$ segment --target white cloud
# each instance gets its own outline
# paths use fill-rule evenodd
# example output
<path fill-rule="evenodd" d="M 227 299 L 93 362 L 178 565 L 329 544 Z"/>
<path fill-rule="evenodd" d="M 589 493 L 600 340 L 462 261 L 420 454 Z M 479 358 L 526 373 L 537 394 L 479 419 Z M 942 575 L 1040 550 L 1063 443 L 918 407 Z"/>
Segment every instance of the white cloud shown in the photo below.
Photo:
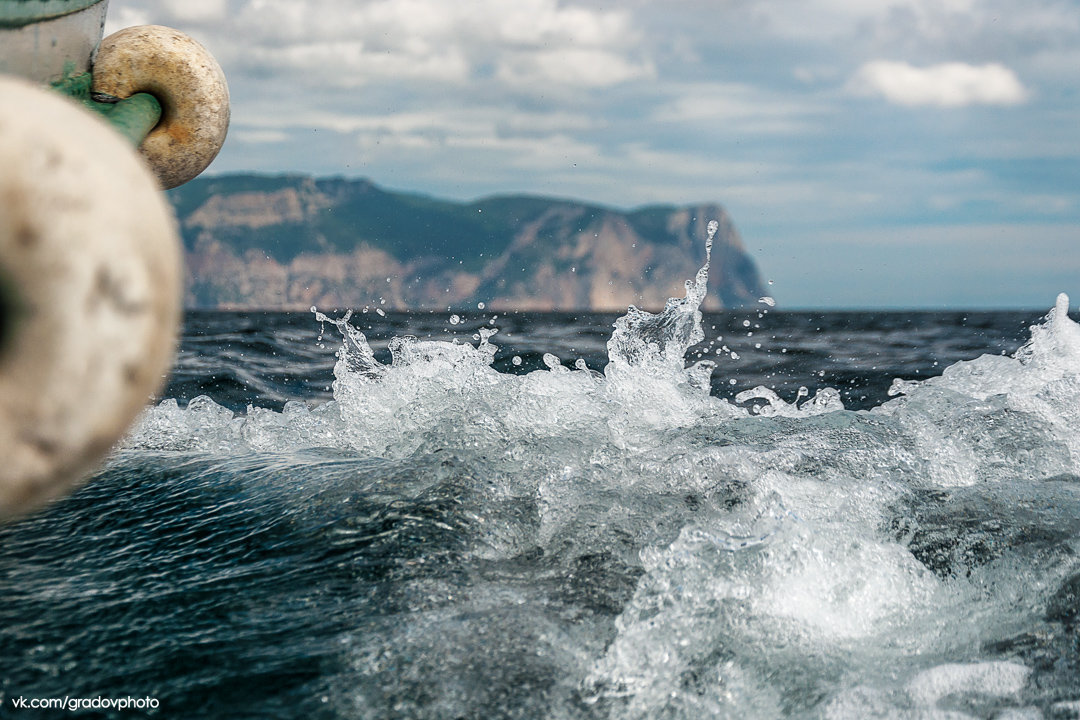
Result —
<path fill-rule="evenodd" d="M 238 128 L 230 131 L 229 138 L 234 141 L 252 144 L 270 144 L 287 142 L 289 138 L 288 134 L 279 130 Z"/>
<path fill-rule="evenodd" d="M 335 112 L 308 108 L 279 108 L 274 113 L 261 108 L 234 116 L 235 123 L 244 127 L 271 130 L 298 129 L 325 129 L 340 133 L 369 133 L 381 136 L 390 135 L 402 136 L 422 134 L 444 136 L 467 136 L 476 138 L 517 135 L 531 137 L 591 129 L 604 126 L 599 120 L 580 114 L 559 112 L 555 113 L 526 112 L 491 106 L 457 107 L 453 106 L 412 111 L 402 111 L 376 114 Z"/>
<path fill-rule="evenodd" d="M 921 68 L 902 62 L 878 60 L 866 63 L 858 70 L 849 85 L 852 90 L 864 94 L 879 95 L 892 103 L 907 106 L 963 107 L 973 105 L 1015 105 L 1025 102 L 1028 94 L 1013 71 L 1003 65 L 995 63 L 977 66 L 956 62 L 940 64 Z"/>
<path fill-rule="evenodd" d="M 827 112 L 827 107 L 816 100 L 794 97 L 789 93 L 771 92 L 765 89 L 740 83 L 691 83 L 687 84 L 674 84 L 664 87 L 671 99 L 661 104 L 651 115 L 651 119 L 662 123 L 716 127 L 724 132 L 744 134 L 796 134 L 812 128 L 811 118 L 819 117 Z"/>
<path fill-rule="evenodd" d="M 630 15 L 621 11 L 595 10 L 571 6 L 562 6 L 555 0 L 518 0 L 508 3 L 503 0 L 486 0 L 486 2 L 473 2 L 473 7 L 482 7 L 482 16 L 470 19 L 487 20 L 479 24 L 479 28 L 490 28 L 489 32 L 504 42 L 521 44 L 537 48 L 554 44 L 594 47 L 628 46 L 636 41 L 638 34 L 633 28 Z M 453 3 L 466 8 L 471 3 Z"/>
<path fill-rule="evenodd" d="M 776 0 L 768 3 L 756 3 L 745 9 L 760 18 L 766 28 L 778 35 L 795 38 L 825 40 L 860 32 L 875 31 L 880 27 L 896 23 L 899 18 L 904 20 L 905 29 L 932 36 L 940 33 L 943 25 L 953 18 L 962 18 L 969 22 L 982 15 L 978 0 L 892 0 L 888 2 L 868 2 L 864 0 Z"/>
<path fill-rule="evenodd" d="M 598 49 L 563 48 L 563 49 L 534 51 L 505 57 L 499 61 L 496 76 L 505 83 L 519 88 L 546 87 L 553 85 L 590 88 L 606 87 L 632 80 L 655 77 L 655 69 L 650 62 L 634 62 L 614 52 Z"/>
<path fill-rule="evenodd" d="M 107 36 L 121 29 L 137 25 L 142 25 L 151 24 L 151 14 L 144 9 L 118 6 L 112 8 L 107 16 L 103 35 Z"/>
<path fill-rule="evenodd" d="M 464 3 L 439 0 L 312 0 L 306 3 L 295 0 L 248 0 L 232 23 L 245 31 L 234 38 L 233 56 L 253 71 L 270 68 L 331 85 L 348 86 L 399 79 L 424 79 L 440 83 L 463 83 L 483 75 L 484 68 L 494 68 L 497 81 L 514 84 L 526 91 L 540 87 L 602 87 L 653 75 L 652 63 L 641 56 L 630 14 L 616 10 L 592 9 L 562 4 L 556 0 L 473 0 Z"/>
<path fill-rule="evenodd" d="M 177 21 L 198 23 L 219 22 L 225 19 L 227 11 L 227 5 L 226 0 L 164 0 L 164 7 Z"/>
<path fill-rule="evenodd" d="M 263 71 L 271 69 L 293 73 L 317 79 L 322 84 L 339 87 L 353 87 L 386 80 L 419 80 L 461 83 L 469 77 L 469 63 L 456 48 L 417 54 L 405 52 L 391 53 L 369 51 L 362 41 L 342 41 L 297 42 L 279 47 L 261 46 L 251 49 L 247 55 L 247 62 L 255 65 Z"/>

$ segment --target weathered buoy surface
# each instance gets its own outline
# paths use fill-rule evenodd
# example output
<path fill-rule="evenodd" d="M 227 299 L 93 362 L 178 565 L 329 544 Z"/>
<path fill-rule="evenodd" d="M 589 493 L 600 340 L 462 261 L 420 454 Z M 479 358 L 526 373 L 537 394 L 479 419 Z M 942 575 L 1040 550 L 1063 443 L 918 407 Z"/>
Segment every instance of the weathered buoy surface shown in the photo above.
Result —
<path fill-rule="evenodd" d="M 230 111 L 228 86 L 223 72 L 213 56 L 199 43 L 184 33 L 168 27 L 149 25 L 126 28 L 105 38 L 100 45 L 93 69 L 94 91 L 122 98 L 142 92 L 154 95 L 162 106 L 162 119 L 140 145 L 140 153 L 146 158 L 163 188 L 167 189 L 181 185 L 201 173 L 217 155 L 224 142 L 228 130 Z"/>
<path fill-rule="evenodd" d="M 181 253 L 173 216 L 149 171 L 126 142 L 102 121 L 70 101 L 17 79 L 0 76 L 0 186 L 0 519 L 27 512 L 69 489 L 105 455 L 160 385 L 171 364 L 180 317 Z"/>

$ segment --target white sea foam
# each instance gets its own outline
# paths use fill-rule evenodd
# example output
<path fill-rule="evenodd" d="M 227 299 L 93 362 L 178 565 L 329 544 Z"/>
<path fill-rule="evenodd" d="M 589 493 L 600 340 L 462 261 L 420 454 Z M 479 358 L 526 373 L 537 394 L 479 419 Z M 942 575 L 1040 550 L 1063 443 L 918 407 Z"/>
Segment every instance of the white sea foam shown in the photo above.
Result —
<path fill-rule="evenodd" d="M 177 450 L 216 454 L 336 448 L 367 457 L 424 459 L 448 451 L 484 467 L 484 497 L 516 500 L 535 521 L 486 517 L 474 553 L 483 558 L 510 558 L 532 546 L 557 556 L 603 552 L 640 571 L 640 579 L 610 631 L 575 649 L 548 624 L 536 630 L 563 664 L 587 708 L 617 718 L 688 717 L 1038 717 L 1039 710 L 1024 703 L 1032 669 L 1013 651 L 979 649 L 1004 646 L 1023 628 L 1040 624 L 1047 598 L 1076 568 L 1080 547 L 1080 495 L 1080 328 L 1068 318 L 1065 295 L 1014 357 L 986 356 L 948 367 L 940 378 L 894 385 L 896 398 L 869 412 L 846 412 L 835 390 L 784 400 L 767 387 L 747 391 L 733 404 L 709 395 L 712 361 L 686 367 L 685 352 L 703 339 L 699 309 L 707 284 L 708 260 L 686 291 L 656 315 L 633 308 L 615 323 L 604 373 L 545 357 L 546 369 L 515 376 L 493 370 L 495 330 L 484 330 L 477 345 L 395 338 L 389 365 L 378 362 L 364 335 L 343 319 L 317 318 L 336 325 L 344 338 L 335 369 L 334 400 L 316 408 L 290 402 L 281 413 L 253 407 L 239 416 L 202 397 L 183 408 L 168 400 L 147 412 L 126 443 L 129 450 Z M 660 498 L 686 498 L 696 510 L 676 515 Z M 604 534 L 613 527 L 634 539 L 617 543 Z"/>
<path fill-rule="evenodd" d="M 1011 662 L 998 661 L 966 664 L 947 664 L 934 667 L 920 673 L 907 684 L 906 690 L 914 702 L 920 705 L 933 705 L 950 696 L 975 694 L 996 697 L 1017 697 L 1022 690 L 1031 672 L 1030 668 Z"/>

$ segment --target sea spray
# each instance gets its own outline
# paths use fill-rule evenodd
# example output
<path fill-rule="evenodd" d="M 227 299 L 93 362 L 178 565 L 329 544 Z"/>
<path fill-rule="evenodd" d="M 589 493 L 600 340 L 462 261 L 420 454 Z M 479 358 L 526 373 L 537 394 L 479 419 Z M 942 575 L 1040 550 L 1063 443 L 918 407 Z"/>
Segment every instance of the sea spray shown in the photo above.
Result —
<path fill-rule="evenodd" d="M 614 323 L 615 330 L 608 342 L 610 376 L 625 367 L 638 367 L 660 372 L 670 377 L 676 377 L 683 372 L 686 350 L 704 340 L 705 335 L 701 325 L 700 306 L 706 294 L 713 242 L 718 226 L 717 221 L 710 221 L 707 228 L 706 253 L 705 263 L 697 272 L 695 278 L 685 282 L 686 295 L 682 298 L 669 298 L 661 314 L 653 314 L 631 306 L 626 314 Z"/>
<path fill-rule="evenodd" d="M 183 479 L 187 503 L 218 492 L 226 509 L 276 500 L 272 515 L 312 544 L 272 607 L 350 608 L 324 642 L 333 651 L 319 691 L 338 716 L 625 718 L 956 717 L 1050 716 L 1080 700 L 1076 598 L 1080 580 L 1080 391 L 1080 328 L 1068 318 L 1065 297 L 1014 356 L 989 355 L 952 365 L 939 377 L 896 385 L 897 396 L 869 412 L 843 410 L 835 391 L 798 392 L 789 403 L 767 387 L 750 390 L 731 403 L 708 394 L 709 364 L 685 368 L 685 351 L 703 338 L 699 308 L 709 270 L 707 265 L 659 315 L 633 309 L 616 321 L 603 374 L 548 353 L 542 369 L 520 375 L 497 372 L 492 334 L 479 334 L 478 344 L 395 339 L 381 363 L 361 330 L 328 317 L 344 337 L 335 368 L 334 401 L 315 407 L 293 402 L 281 412 L 252 408 L 238 416 L 205 398 L 151 409 L 109 471 L 119 477 L 170 458 L 195 466 Z M 244 597 L 246 612 L 227 615 L 235 623 L 252 614 L 244 572 L 235 572 L 225 597 Z M 199 539 L 224 534 L 217 527 L 210 511 L 198 518 Z M 340 574 L 312 588 L 309 578 L 330 571 Z M 272 537 L 276 554 L 296 539 Z"/>
<path fill-rule="evenodd" d="M 172 400 L 147 415 L 132 436 L 134 444 L 179 449 L 190 436 L 192 448 L 296 449 L 313 440 L 362 452 L 411 454 L 446 427 L 465 430 L 467 435 L 490 433 L 492 437 L 511 438 L 526 430 L 536 435 L 563 435 L 584 427 L 590 435 L 603 428 L 617 446 L 648 446 L 664 428 L 687 427 L 706 417 L 743 418 L 748 411 L 710 395 L 711 376 L 718 363 L 705 359 L 686 366 L 687 351 L 704 339 L 700 307 L 707 292 L 713 242 L 719 224 L 711 220 L 705 244 L 705 261 L 692 280 L 686 280 L 684 298 L 671 298 L 657 315 L 632 306 L 615 323 L 608 345 L 608 362 L 601 374 L 577 364 L 572 372 L 554 355 L 544 355 L 545 369 L 520 376 L 500 373 L 491 368 L 499 348 L 490 341 L 499 328 L 480 328 L 477 344 L 423 340 L 411 336 L 395 337 L 389 343 L 390 363 L 380 362 L 363 332 L 351 324 L 352 311 L 334 319 L 312 307 L 317 322 L 335 326 L 342 338 L 334 370 L 333 401 L 312 411 L 295 402 L 287 407 L 288 422 L 273 412 L 251 407 L 245 417 L 234 417 L 207 397 L 193 400 L 189 416 Z M 754 408 L 754 412 L 797 416 L 843 409 L 837 393 L 829 388 L 802 405 L 784 403 L 773 391 L 761 387 L 740 399 L 764 398 L 771 404 Z M 303 429 L 290 434 L 290 426 Z"/>

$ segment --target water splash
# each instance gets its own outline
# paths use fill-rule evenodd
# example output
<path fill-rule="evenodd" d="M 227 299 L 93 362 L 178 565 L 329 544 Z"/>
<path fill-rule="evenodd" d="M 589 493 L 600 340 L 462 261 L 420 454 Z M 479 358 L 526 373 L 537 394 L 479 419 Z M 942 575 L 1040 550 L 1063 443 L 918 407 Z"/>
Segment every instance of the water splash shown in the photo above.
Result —
<path fill-rule="evenodd" d="M 365 334 L 351 324 L 352 312 L 334 319 L 312 308 L 317 322 L 334 325 L 342 338 L 334 370 L 333 401 L 317 408 L 290 401 L 282 414 L 254 407 L 238 418 L 208 398 L 196 398 L 185 411 L 172 400 L 147 413 L 128 441 L 130 446 L 215 448 L 296 449 L 316 443 L 368 452 L 406 455 L 449 428 L 511 439 L 521 432 L 557 435 L 587 426 L 586 436 L 625 447 L 646 447 L 666 428 L 690 427 L 708 418 L 740 419 L 750 416 L 806 418 L 845 410 L 837 389 L 823 388 L 811 399 L 804 388 L 789 402 L 767 386 L 738 393 L 734 405 L 709 393 L 716 362 L 704 359 L 687 366 L 686 352 L 704 338 L 700 307 L 706 294 L 716 222 L 709 222 L 705 262 L 686 286 L 685 297 L 669 299 L 663 311 L 655 315 L 632 306 L 615 323 L 608 345 L 609 361 L 600 374 L 576 362 L 573 371 L 552 354 L 544 355 L 544 369 L 521 376 L 498 373 L 492 366 L 499 349 L 491 340 L 499 331 L 496 327 L 478 329 L 477 344 L 421 340 L 406 335 L 389 341 L 390 363 L 379 362 Z M 946 368 L 942 376 L 919 382 L 897 380 L 889 393 L 900 397 L 872 412 L 910 419 L 919 436 L 942 438 L 927 430 L 939 424 L 941 398 L 969 397 L 982 401 L 1004 393 L 1016 408 L 1054 423 L 1063 418 L 1080 424 L 1080 412 L 1064 399 L 1072 396 L 1047 386 L 1075 383 L 1075 369 L 1080 360 L 1080 328 L 1067 317 L 1069 299 L 1062 294 L 1044 322 L 1031 328 L 1031 340 L 1012 357 L 988 356 Z M 971 458 L 965 456 L 953 464 L 967 467 Z M 512 366 L 522 365 L 515 355 Z"/>
<path fill-rule="evenodd" d="M 739 394 L 740 407 L 708 394 L 713 362 L 686 367 L 686 351 L 703 338 L 700 309 L 707 285 L 711 245 L 704 266 L 659 315 L 632 308 L 615 325 L 603 374 L 548 353 L 543 368 L 520 376 L 495 371 L 494 329 L 480 330 L 477 344 L 394 338 L 387 364 L 377 360 L 364 334 L 342 319 L 315 316 L 341 333 L 332 401 L 315 408 L 292 402 L 280 413 L 254 408 L 239 416 L 203 398 L 182 409 L 168 400 L 146 414 L 127 450 L 195 451 L 229 470 L 243 453 L 286 454 L 286 469 L 259 475 L 256 497 L 272 492 L 295 502 L 297 519 L 315 505 L 318 524 L 356 474 L 363 511 L 335 502 L 339 535 L 359 538 L 345 587 L 359 584 L 366 597 L 391 596 L 340 639 L 347 669 L 327 686 L 370 716 L 408 702 L 417 716 L 496 716 L 516 697 L 532 698 L 526 715 L 564 718 L 986 717 L 1059 716 L 1079 701 L 1076 597 L 1080 582 L 1080 328 L 1068 318 L 1064 295 L 1014 357 L 987 356 L 949 366 L 940 377 L 895 385 L 895 397 L 872 411 L 846 412 L 834 390 L 802 392 L 789 403 L 765 387 Z M 289 451 L 337 450 L 353 464 L 327 481 L 325 466 L 308 473 Z M 371 546 L 384 537 L 393 563 L 365 585 Z M 523 691 L 520 678 L 537 679 L 538 692 Z"/>
<path fill-rule="evenodd" d="M 1044 373 L 1059 376 L 1075 371 L 1075 361 L 1080 355 L 1080 326 L 1069 319 L 1068 314 L 1070 302 L 1068 295 L 1060 292 L 1056 300 L 1055 306 L 1048 314 L 1043 323 L 1031 327 L 1031 339 L 1015 353 L 1016 359 L 1026 365 L 1040 368 Z"/>
<path fill-rule="evenodd" d="M 736 402 L 741 404 L 754 400 L 765 400 L 768 405 L 757 405 L 750 408 L 755 415 L 768 416 L 804 417 L 843 410 L 844 406 L 839 391 L 834 388 L 824 388 L 818 391 L 815 396 L 800 403 L 799 401 L 809 396 L 807 387 L 800 387 L 795 400 L 790 403 L 784 402 L 774 390 L 761 386 L 738 393 L 735 398 Z"/>
<path fill-rule="evenodd" d="M 698 270 L 694 279 L 685 282 L 686 293 L 683 298 L 669 298 L 661 314 L 653 314 L 631 305 L 627 314 L 615 321 L 615 330 L 608 344 L 610 375 L 628 367 L 637 367 L 660 372 L 673 378 L 683 372 L 684 357 L 688 349 L 705 339 L 701 321 L 700 306 L 706 295 L 713 242 L 718 228 L 718 221 L 710 221 L 707 227 L 706 258 L 704 265 Z"/>
<path fill-rule="evenodd" d="M 311 310 L 319 323 L 331 323 L 337 328 L 343 339 L 343 344 L 338 353 L 339 360 L 344 363 L 348 372 L 360 374 L 371 379 L 376 379 L 383 376 L 386 371 L 386 367 L 377 361 L 365 335 L 348 322 L 354 313 L 349 309 L 342 318 L 336 319 L 328 317 L 312 306 Z"/>

